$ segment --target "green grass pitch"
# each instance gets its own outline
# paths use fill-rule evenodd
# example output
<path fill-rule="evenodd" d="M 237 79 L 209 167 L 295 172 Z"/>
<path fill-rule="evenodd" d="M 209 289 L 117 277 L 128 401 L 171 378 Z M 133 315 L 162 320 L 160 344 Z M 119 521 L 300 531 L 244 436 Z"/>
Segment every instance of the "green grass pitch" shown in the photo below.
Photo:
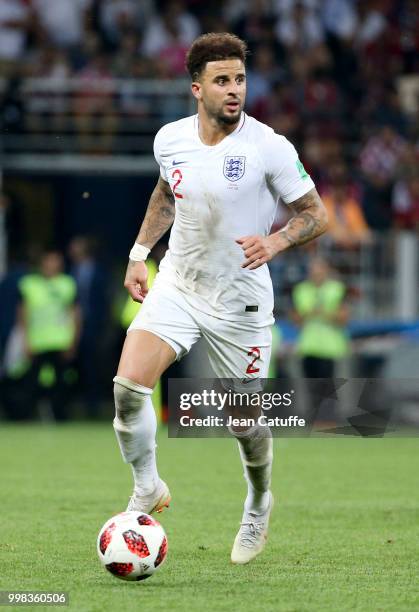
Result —
<path fill-rule="evenodd" d="M 112 515 L 124 509 L 131 487 L 130 468 L 122 463 L 110 423 L 94 425 L 71 424 L 66 426 L 2 425 L 0 433 L 1 496 L 0 547 L 0 590 L 67 590 L 71 596 L 69 609 L 79 612 L 136 611 L 281 611 L 296 612 L 360 610 L 369 612 L 419 610 L 419 439 L 293 439 L 276 441 L 273 489 L 276 500 L 266 552 L 248 566 L 232 566 L 229 561 L 230 550 L 240 520 L 245 489 L 236 443 L 228 439 L 184 440 L 167 438 L 164 429 L 159 433 L 159 470 L 171 487 L 173 498 L 172 507 L 159 516 L 170 538 L 167 562 L 155 576 L 145 582 L 129 583 L 118 580 L 103 570 L 96 557 L 95 541 L 99 528 Z"/>

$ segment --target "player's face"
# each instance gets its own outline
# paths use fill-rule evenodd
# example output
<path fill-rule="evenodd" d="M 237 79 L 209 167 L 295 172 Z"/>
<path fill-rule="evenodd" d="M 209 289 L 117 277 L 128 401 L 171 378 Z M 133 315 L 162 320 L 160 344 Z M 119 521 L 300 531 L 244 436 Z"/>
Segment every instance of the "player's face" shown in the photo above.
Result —
<path fill-rule="evenodd" d="M 238 122 L 245 103 L 246 87 L 246 81 L 245 68 L 243 62 L 238 59 L 227 59 L 218 61 L 208 62 L 201 76 L 200 81 L 193 84 L 193 88 L 194 94 L 197 99 L 202 101 L 204 109 L 209 117 L 216 120 L 220 124 L 232 125 Z"/>

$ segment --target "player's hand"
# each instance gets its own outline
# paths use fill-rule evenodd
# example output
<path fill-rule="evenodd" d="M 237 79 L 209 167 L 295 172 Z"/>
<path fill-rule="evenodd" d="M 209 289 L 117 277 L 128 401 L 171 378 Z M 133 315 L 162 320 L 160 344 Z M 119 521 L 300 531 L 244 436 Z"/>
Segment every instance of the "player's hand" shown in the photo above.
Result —
<path fill-rule="evenodd" d="M 237 239 L 236 242 L 240 245 L 244 252 L 246 258 L 241 267 L 250 270 L 256 269 L 269 261 L 277 254 L 278 250 L 275 244 L 275 240 L 272 235 L 268 236 L 252 235 L 254 236 L 247 236 Z"/>
<path fill-rule="evenodd" d="M 124 286 L 135 302 L 143 303 L 143 302 L 148 292 L 147 278 L 148 274 L 148 270 L 144 261 L 139 262 L 130 260 L 128 264 L 124 284 Z"/>

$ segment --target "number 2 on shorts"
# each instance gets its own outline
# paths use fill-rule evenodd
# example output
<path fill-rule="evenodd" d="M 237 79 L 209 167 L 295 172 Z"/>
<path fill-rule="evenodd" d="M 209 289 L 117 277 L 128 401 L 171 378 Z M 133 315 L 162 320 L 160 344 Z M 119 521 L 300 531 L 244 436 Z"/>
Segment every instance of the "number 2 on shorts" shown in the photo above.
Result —
<path fill-rule="evenodd" d="M 256 367 L 254 365 L 257 360 L 260 359 L 260 348 L 256 347 L 254 347 L 248 352 L 248 356 L 253 358 L 246 370 L 246 374 L 252 374 L 260 372 L 260 368 Z"/>

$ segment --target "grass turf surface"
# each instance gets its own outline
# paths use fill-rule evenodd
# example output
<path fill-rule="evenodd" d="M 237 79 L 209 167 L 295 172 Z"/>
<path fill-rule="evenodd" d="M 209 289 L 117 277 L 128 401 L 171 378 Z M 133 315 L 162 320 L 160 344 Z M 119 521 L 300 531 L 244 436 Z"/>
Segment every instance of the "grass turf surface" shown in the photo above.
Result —
<path fill-rule="evenodd" d="M 129 468 L 122 463 L 110 424 L 50 426 L 1 424 L 0 439 L 1 491 L 0 562 L 0 590 L 64 590 L 70 593 L 70 608 L 76 611 L 225 611 L 344 611 L 419 610 L 418 568 L 419 548 L 419 439 L 297 439 L 276 441 L 273 489 L 276 500 L 267 547 L 263 554 L 248 566 L 232 566 L 229 562 L 230 549 L 240 520 L 245 489 L 239 457 L 234 441 L 226 439 L 187 440 L 166 438 L 166 431 L 159 432 L 159 472 L 170 483 L 173 499 L 172 507 L 160 516 L 169 538 L 169 555 L 163 568 L 151 579 L 138 583 L 121 582 L 104 571 L 97 560 L 95 546 L 97 532 L 106 519 L 124 508 L 132 485 Z"/>

